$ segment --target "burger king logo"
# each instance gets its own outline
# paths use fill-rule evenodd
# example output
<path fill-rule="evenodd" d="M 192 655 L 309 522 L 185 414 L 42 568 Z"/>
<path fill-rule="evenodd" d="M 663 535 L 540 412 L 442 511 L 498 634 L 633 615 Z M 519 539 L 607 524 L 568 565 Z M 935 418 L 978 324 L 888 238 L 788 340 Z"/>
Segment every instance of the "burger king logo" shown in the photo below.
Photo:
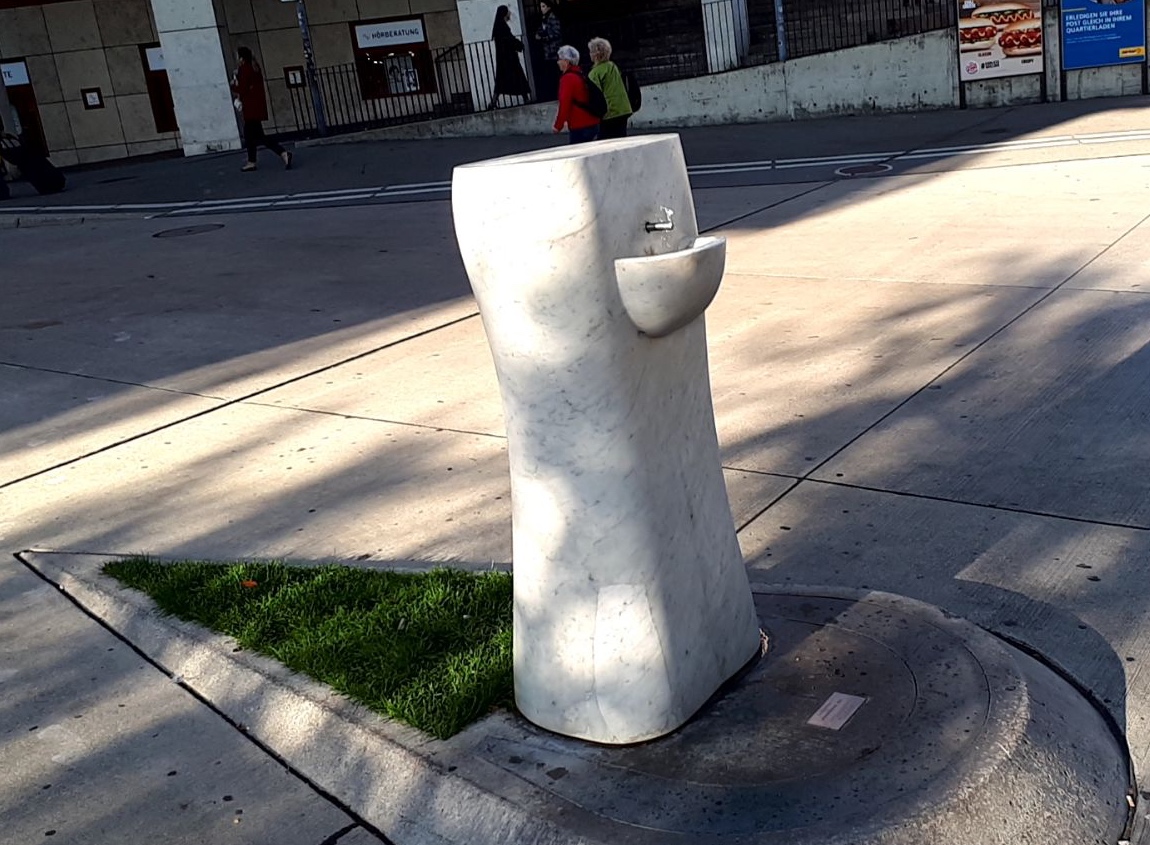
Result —
<path fill-rule="evenodd" d="M 966 64 L 965 69 L 968 74 L 973 75 L 977 73 L 979 69 L 979 66 L 977 62 L 971 61 Z"/>

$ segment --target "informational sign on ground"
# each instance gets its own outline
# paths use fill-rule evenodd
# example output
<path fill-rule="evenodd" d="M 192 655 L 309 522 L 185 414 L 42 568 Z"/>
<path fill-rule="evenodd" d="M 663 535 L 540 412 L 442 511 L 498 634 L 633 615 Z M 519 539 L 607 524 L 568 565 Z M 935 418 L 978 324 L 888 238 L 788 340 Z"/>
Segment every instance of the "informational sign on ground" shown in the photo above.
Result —
<path fill-rule="evenodd" d="M 1144 62 L 1146 55 L 1146 32 L 1145 5 L 1143 0 L 1061 0 L 1062 57 L 1064 70 Z"/>
<path fill-rule="evenodd" d="M 1018 0 L 1014 2 L 980 2 L 976 0 L 958 0 L 958 31 L 960 78 L 966 81 L 1039 73 L 1043 70 L 1042 15 L 1040 0 Z"/>

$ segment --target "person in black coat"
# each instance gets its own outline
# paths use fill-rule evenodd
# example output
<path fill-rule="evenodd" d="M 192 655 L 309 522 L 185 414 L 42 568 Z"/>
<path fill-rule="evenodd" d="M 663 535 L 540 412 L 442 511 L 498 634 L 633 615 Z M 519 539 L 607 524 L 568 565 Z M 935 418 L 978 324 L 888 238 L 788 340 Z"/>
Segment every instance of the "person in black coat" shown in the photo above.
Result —
<path fill-rule="evenodd" d="M 488 109 L 495 109 L 500 95 L 523 97 L 525 104 L 530 98 L 530 87 L 518 56 L 525 49 L 522 41 L 512 34 L 509 24 L 511 17 L 510 8 L 506 5 L 500 5 L 497 10 L 492 33 L 492 38 L 495 44 L 496 70 L 494 89 Z"/>

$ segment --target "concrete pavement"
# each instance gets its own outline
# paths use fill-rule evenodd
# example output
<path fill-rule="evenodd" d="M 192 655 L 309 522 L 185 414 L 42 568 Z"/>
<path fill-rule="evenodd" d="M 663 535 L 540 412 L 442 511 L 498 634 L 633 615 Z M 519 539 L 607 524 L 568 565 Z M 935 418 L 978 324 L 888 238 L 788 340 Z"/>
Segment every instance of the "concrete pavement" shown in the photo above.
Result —
<path fill-rule="evenodd" d="M 879 178 L 755 181 L 698 187 L 700 224 L 729 238 L 728 276 L 708 316 L 713 389 L 728 486 L 745 556 L 758 581 L 884 590 L 936 604 L 1037 651 L 1091 690 L 1126 736 L 1141 777 L 1150 755 L 1150 613 L 1144 588 L 1150 565 L 1150 501 L 1143 478 L 1150 456 L 1147 379 L 1150 141 L 991 151 L 946 160 L 911 160 Z M 9 400 L 0 411 L 0 542 L 12 553 L 33 549 L 180 556 L 358 560 L 378 565 L 510 563 L 509 508 L 499 403 L 485 343 L 453 244 L 448 203 L 434 199 L 359 207 L 209 216 L 210 228 L 155 238 L 190 221 L 93 218 L 80 225 L 0 231 L 6 305 L 0 320 L 0 377 Z M 114 738 L 145 733 L 154 705 L 115 727 L 116 680 L 146 664 L 102 665 L 76 651 L 89 623 L 13 559 L 5 577 L 3 677 L 8 700 L 0 759 L 30 831 L 57 829 L 56 841 L 121 842 L 90 821 L 90 806 L 49 807 L 34 790 L 67 772 L 78 793 L 99 796 L 116 777 L 119 791 L 148 789 L 156 761 L 191 752 L 175 738 L 160 754 Z M 72 718 L 43 693 L 48 669 L 77 660 L 92 667 L 95 688 L 84 718 L 100 721 L 76 759 L 107 761 L 93 768 L 50 759 L 26 768 L 29 728 Z M 173 841 L 208 841 L 216 782 L 204 775 L 197 829 L 171 811 L 177 796 L 123 805 L 108 816 L 141 819 Z M 1088 135 L 1145 129 L 1143 110 L 1070 117 L 1052 111 L 1042 131 Z M 283 822 L 275 841 L 314 842 L 359 821 L 360 809 L 323 808 L 304 792 L 299 805 L 314 807 L 315 828 Z M 714 131 L 714 162 L 742 159 L 754 127 Z M 212 724 L 224 736 L 234 730 L 194 701 L 162 706 Z M 899 119 L 870 148 L 907 149 Z M 440 177 L 454 151 L 411 178 Z M 59 629 L 59 637 L 15 637 L 32 626 Z M 236 769 L 262 778 L 258 754 Z"/>
<path fill-rule="evenodd" d="M 802 183 L 838 178 L 842 168 L 869 164 L 891 173 L 912 173 L 1141 153 L 1150 134 L 1150 112 L 1140 96 L 1036 106 L 834 118 L 778 123 L 684 129 L 680 132 L 696 189 Z M 131 216 L 174 215 L 208 215 L 222 212 L 347 206 L 442 199 L 455 164 L 564 143 L 550 134 L 544 136 L 382 141 L 360 140 L 354 134 L 299 145 L 293 170 L 286 174 L 277 159 L 264 151 L 260 171 L 240 174 L 241 153 L 111 163 L 71 170 L 67 192 L 40 198 L 24 183 L 13 184 L 13 199 L 0 205 L 0 219 L 18 214 L 66 214 L 71 217 L 114 212 Z"/>

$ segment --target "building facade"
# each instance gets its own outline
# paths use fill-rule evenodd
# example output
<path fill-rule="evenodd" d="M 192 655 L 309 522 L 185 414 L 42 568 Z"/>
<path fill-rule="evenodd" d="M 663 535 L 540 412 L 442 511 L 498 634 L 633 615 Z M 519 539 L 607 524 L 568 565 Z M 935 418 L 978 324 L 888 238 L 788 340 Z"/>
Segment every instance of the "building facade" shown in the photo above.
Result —
<path fill-rule="evenodd" d="M 300 103 L 308 105 L 303 42 L 295 3 L 278 0 L 0 0 L 0 66 L 9 98 L 30 143 L 43 148 L 62 166 L 179 149 L 188 154 L 239 148 L 239 133 L 230 90 L 237 46 L 249 46 L 265 70 L 270 114 L 269 131 L 300 129 Z M 364 84 L 355 94 L 363 101 L 407 96 L 434 88 L 418 75 L 433 53 L 462 44 L 459 7 L 473 0 L 311 0 L 306 5 L 316 66 L 358 68 Z"/>

